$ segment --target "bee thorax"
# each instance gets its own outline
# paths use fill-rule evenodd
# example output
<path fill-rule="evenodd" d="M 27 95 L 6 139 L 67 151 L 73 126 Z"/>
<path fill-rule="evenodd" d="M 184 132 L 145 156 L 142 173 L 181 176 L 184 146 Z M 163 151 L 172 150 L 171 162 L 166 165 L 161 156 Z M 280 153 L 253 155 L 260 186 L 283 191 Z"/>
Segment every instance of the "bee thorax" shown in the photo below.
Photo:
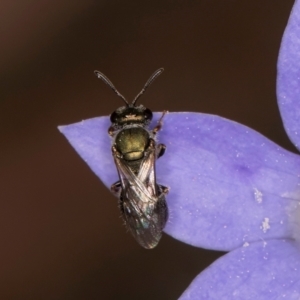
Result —
<path fill-rule="evenodd" d="M 131 128 L 127 128 L 120 131 L 117 135 L 115 141 L 115 146 L 118 151 L 122 154 L 124 159 L 128 161 L 141 159 L 144 155 L 144 153 L 148 146 L 149 142 L 149 134 L 144 128 L 140 127 L 135 127 Z"/>

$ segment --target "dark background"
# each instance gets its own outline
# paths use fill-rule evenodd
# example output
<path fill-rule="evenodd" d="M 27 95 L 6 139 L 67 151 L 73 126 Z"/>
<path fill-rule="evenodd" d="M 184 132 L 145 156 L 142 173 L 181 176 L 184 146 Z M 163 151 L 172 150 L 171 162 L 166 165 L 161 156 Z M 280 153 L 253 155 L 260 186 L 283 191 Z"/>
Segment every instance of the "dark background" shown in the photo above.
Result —
<path fill-rule="evenodd" d="M 42 1 L 5 0 L 0 2 L 0 123 L 1 144 L 0 153 L 0 299 L 177 299 L 194 277 L 222 254 L 188 246 L 165 235 L 156 249 L 149 251 L 142 249 L 126 231 L 120 218 L 116 200 L 73 150 L 55 127 L 102 115 L 108 115 L 122 103 L 93 73 L 94 68 L 100 70 L 110 78 L 120 91 L 130 100 L 138 93 L 149 76 L 160 66 L 166 70 L 143 97 L 143 103 L 155 111 L 196 111 L 220 115 L 252 127 L 287 149 L 294 150 L 284 131 L 276 103 L 276 63 L 280 42 L 293 2 L 292 0 L 254 0 L 250 1 L 232 0 L 204 0 L 100 1 L 64 0 Z"/>

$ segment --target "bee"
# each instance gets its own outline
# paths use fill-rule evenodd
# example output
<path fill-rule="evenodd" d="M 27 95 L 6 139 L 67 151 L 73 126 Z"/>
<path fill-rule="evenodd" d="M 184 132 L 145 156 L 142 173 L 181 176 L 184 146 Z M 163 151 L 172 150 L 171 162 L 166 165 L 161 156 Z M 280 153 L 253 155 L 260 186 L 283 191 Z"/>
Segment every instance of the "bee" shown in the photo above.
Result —
<path fill-rule="evenodd" d="M 140 92 L 134 99 L 131 104 L 118 91 L 112 83 L 105 75 L 98 71 L 94 71 L 95 75 L 109 86 L 124 102 L 125 106 L 120 107 L 113 112 L 110 117 L 111 125 L 107 131 L 112 138 L 112 154 L 119 176 L 119 181 L 115 182 L 111 187 L 111 191 L 119 200 L 119 207 L 126 226 L 139 244 L 146 249 L 152 249 L 157 245 L 162 235 L 162 231 L 168 219 L 168 210 L 165 196 L 168 192 L 168 188 L 156 182 L 156 177 L 155 166 L 156 160 L 164 154 L 166 149 L 165 144 L 156 144 L 156 134 L 162 127 L 162 120 L 167 111 L 164 111 L 156 126 L 151 130 L 148 128 L 153 116 L 151 110 L 141 105 L 136 105 L 137 100 L 143 95 L 146 90 L 159 75 L 164 71 L 162 67 L 152 74 Z"/>

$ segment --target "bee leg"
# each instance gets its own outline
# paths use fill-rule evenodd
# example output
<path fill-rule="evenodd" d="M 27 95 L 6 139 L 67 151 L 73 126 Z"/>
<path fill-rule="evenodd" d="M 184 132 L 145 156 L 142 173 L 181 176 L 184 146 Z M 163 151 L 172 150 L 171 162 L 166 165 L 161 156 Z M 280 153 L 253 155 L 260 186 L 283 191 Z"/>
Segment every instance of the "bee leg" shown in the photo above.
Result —
<path fill-rule="evenodd" d="M 161 185 L 159 185 L 159 188 L 161 192 L 161 194 L 165 195 L 168 194 L 169 190 L 169 188 L 165 186 Z"/>
<path fill-rule="evenodd" d="M 108 129 L 108 133 L 111 137 L 112 136 L 114 135 L 115 129 L 113 126 L 110 126 Z"/>
<path fill-rule="evenodd" d="M 116 197 L 120 198 L 121 196 L 122 186 L 121 188 L 121 183 L 122 182 L 119 181 L 115 182 L 113 185 L 112 183 L 111 190 L 111 191 Z"/>
<path fill-rule="evenodd" d="M 122 158 L 122 154 L 117 150 L 115 146 L 112 146 L 112 150 L 111 148 L 113 156 L 113 157 L 118 159 Z"/>
<path fill-rule="evenodd" d="M 167 147 L 163 144 L 158 144 L 156 149 L 156 153 L 157 159 L 164 155 L 166 148 Z"/>
<path fill-rule="evenodd" d="M 161 129 L 163 124 L 162 121 L 163 118 L 168 111 L 163 111 L 163 113 L 161 117 L 158 121 L 158 123 L 154 129 L 152 130 L 153 134 L 155 134 Z"/>

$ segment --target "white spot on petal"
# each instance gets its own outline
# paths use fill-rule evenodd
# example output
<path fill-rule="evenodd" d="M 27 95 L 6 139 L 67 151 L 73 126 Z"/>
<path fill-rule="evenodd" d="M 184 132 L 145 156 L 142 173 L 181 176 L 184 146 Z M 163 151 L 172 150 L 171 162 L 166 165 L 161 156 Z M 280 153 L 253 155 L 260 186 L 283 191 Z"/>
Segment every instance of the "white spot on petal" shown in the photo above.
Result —
<path fill-rule="evenodd" d="M 263 199 L 263 195 L 261 191 L 260 191 L 256 188 L 254 188 L 254 195 L 256 202 L 260 204 L 261 202 L 262 204 Z"/>
<path fill-rule="evenodd" d="M 262 223 L 261 227 L 260 227 L 263 231 L 265 233 L 270 229 L 269 218 L 264 218 L 264 221 Z"/>

